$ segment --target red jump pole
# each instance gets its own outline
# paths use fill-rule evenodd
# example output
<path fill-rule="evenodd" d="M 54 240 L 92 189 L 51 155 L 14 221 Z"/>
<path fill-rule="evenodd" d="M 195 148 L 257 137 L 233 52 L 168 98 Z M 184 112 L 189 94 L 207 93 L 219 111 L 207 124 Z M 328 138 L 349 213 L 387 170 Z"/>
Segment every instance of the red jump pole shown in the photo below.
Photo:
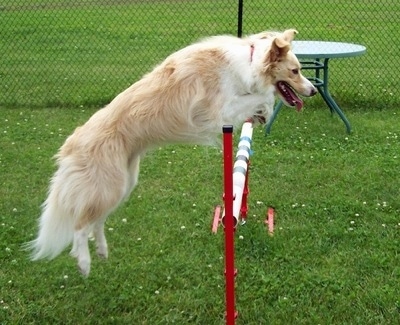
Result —
<path fill-rule="evenodd" d="M 224 171 L 224 193 L 225 215 L 225 226 L 224 230 L 225 234 L 225 269 L 226 291 L 226 325 L 234 325 L 237 314 L 235 310 L 235 278 L 236 272 L 234 262 L 234 228 L 233 201 L 234 200 L 233 193 L 233 126 L 223 126 L 223 151 L 224 159 L 223 157 Z"/>

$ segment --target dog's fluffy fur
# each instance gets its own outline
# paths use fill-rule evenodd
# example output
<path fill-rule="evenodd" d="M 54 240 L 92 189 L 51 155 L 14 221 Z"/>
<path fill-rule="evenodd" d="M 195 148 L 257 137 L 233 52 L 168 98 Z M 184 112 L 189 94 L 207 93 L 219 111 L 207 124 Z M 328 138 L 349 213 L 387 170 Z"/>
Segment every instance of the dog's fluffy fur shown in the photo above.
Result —
<path fill-rule="evenodd" d="M 88 244 L 89 233 L 93 231 L 99 256 L 108 257 L 107 243 L 104 233 L 104 224 L 107 217 L 122 201 L 128 197 L 138 181 L 140 159 L 149 147 L 169 143 L 187 143 L 206 144 L 213 143 L 220 133 L 223 125 L 230 124 L 237 125 L 249 118 L 263 122 L 267 121 L 273 109 L 275 93 L 279 95 L 286 105 L 301 108 L 302 103 L 292 90 L 308 97 L 316 93 L 314 86 L 301 74 L 299 62 L 290 49 L 290 43 L 297 32 L 292 29 L 282 33 L 265 32 L 242 39 L 231 36 L 216 36 L 191 45 L 174 53 L 152 71 L 120 94 L 108 105 L 94 114 L 83 126 L 77 128 L 56 154 L 58 169 L 52 178 L 48 196 L 43 205 L 38 237 L 27 245 L 32 251 L 32 259 L 53 258 L 59 254 L 72 242 L 72 255 L 77 258 L 80 271 L 85 275 L 89 274 L 91 261 Z"/>

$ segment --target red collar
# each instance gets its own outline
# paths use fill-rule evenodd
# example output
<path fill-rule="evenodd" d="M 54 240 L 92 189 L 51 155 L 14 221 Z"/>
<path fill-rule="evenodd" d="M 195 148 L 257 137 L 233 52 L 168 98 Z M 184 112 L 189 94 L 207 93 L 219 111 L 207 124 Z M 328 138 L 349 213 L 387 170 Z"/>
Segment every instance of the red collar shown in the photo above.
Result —
<path fill-rule="evenodd" d="M 250 47 L 250 61 L 251 63 L 253 59 L 254 49 L 254 44 L 251 44 Z"/>

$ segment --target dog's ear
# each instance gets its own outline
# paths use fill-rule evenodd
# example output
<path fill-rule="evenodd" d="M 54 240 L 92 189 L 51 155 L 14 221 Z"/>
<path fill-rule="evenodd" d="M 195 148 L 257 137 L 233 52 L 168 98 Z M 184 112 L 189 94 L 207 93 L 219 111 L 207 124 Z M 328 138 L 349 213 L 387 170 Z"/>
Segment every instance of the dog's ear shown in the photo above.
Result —
<path fill-rule="evenodd" d="M 298 34 L 298 31 L 294 29 L 287 29 L 289 30 L 285 30 L 282 34 L 283 37 L 286 41 L 291 42 L 292 42 L 295 37 L 296 34 Z"/>
<path fill-rule="evenodd" d="M 290 43 L 281 36 L 278 36 L 272 41 L 271 48 L 269 52 L 269 62 L 275 62 L 279 60 L 281 58 L 285 56 L 290 49 Z"/>

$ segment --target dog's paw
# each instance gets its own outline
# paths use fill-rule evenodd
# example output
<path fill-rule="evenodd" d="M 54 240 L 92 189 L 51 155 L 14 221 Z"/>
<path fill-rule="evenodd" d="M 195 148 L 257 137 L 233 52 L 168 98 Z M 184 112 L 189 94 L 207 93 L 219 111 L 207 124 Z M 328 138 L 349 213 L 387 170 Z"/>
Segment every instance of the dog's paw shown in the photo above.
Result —
<path fill-rule="evenodd" d="M 90 272 L 90 261 L 84 260 L 78 262 L 78 269 L 81 274 L 85 277 L 88 277 Z"/>
<path fill-rule="evenodd" d="M 260 114 L 258 114 L 258 112 L 250 118 L 248 119 L 253 123 L 253 127 L 257 126 L 258 125 L 262 125 L 267 123 L 267 119 L 265 115 L 263 115 L 260 111 Z"/>
<path fill-rule="evenodd" d="M 96 250 L 97 255 L 101 258 L 106 259 L 108 258 L 108 250 L 107 246 L 98 246 Z"/>

